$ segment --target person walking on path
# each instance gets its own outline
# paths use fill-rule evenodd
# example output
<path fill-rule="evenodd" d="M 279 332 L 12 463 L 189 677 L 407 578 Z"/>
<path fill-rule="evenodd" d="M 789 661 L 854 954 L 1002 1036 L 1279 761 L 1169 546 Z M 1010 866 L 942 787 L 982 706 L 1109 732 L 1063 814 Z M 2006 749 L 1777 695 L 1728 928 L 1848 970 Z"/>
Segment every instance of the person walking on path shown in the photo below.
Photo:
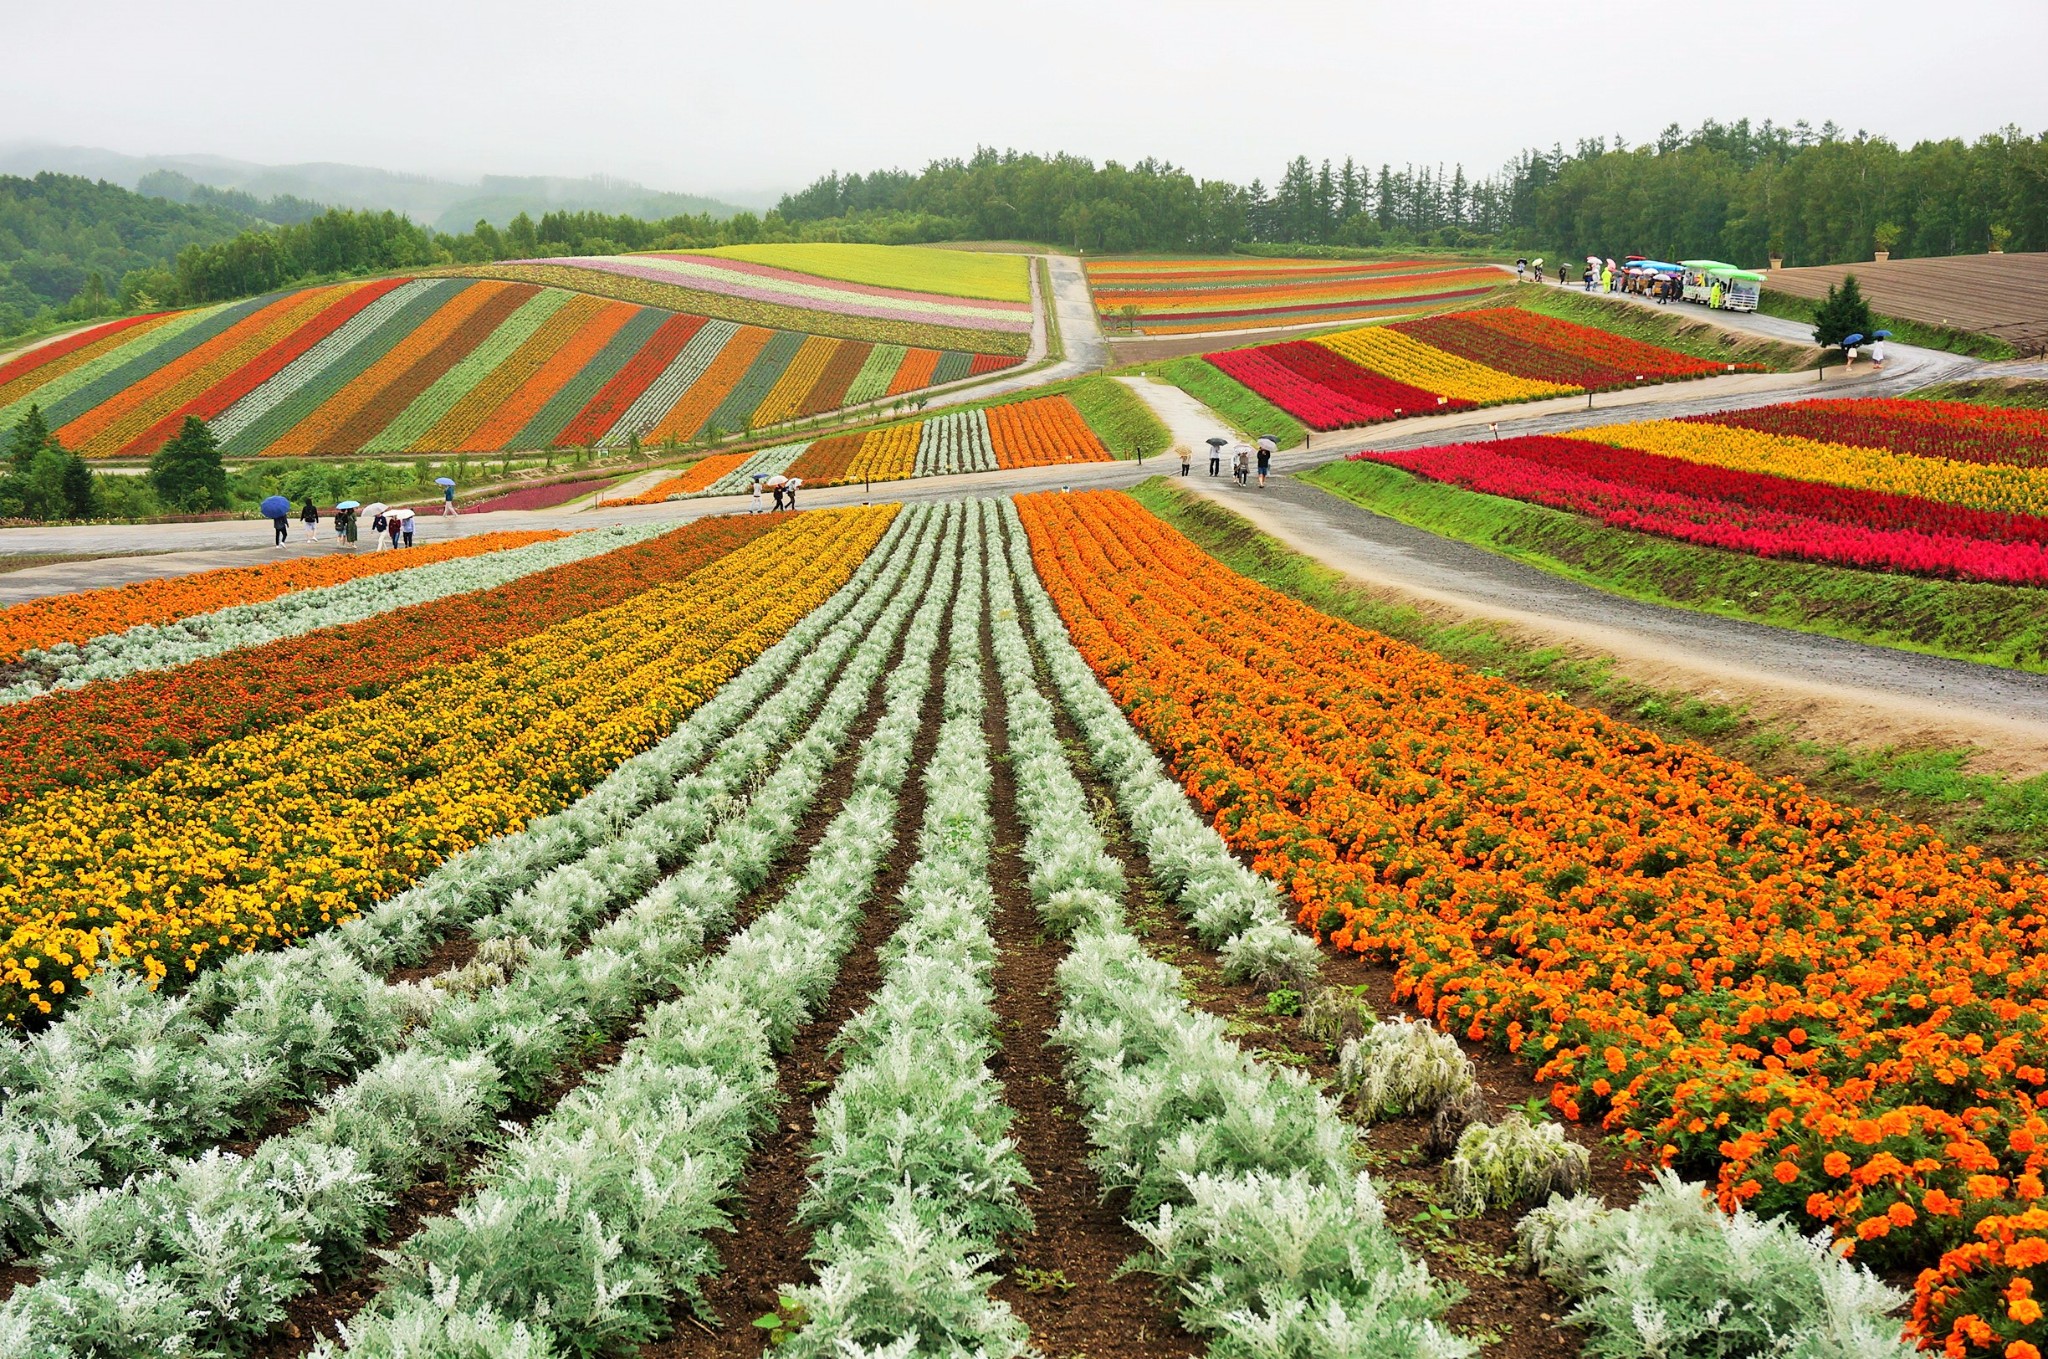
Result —
<path fill-rule="evenodd" d="M 1244 486 L 1248 479 L 1248 473 L 1247 450 L 1241 445 L 1233 450 L 1232 476 L 1234 481 L 1240 486 Z"/>
<path fill-rule="evenodd" d="M 288 537 L 288 516 L 284 514 L 279 514 L 273 517 L 274 533 L 274 546 L 281 546 L 287 543 Z"/>
<path fill-rule="evenodd" d="M 1212 443 L 1208 469 L 1210 477 L 1215 477 L 1221 474 L 1221 463 L 1222 445 L 1218 443 Z"/>
<path fill-rule="evenodd" d="M 387 520 L 385 515 L 379 514 L 374 517 L 370 526 L 372 538 L 376 545 L 374 550 L 380 552 L 385 549 L 385 533 Z"/>
<path fill-rule="evenodd" d="M 402 520 L 403 540 L 403 547 L 410 548 L 414 546 L 414 518 L 406 517 Z"/>
<path fill-rule="evenodd" d="M 1259 446 L 1256 457 L 1256 465 L 1258 484 L 1261 489 L 1265 488 L 1270 470 L 1272 452 L 1268 445 L 1270 441 L 1262 440 Z"/>
<path fill-rule="evenodd" d="M 343 539 L 350 550 L 356 550 L 359 540 L 359 526 L 358 517 L 359 511 L 351 510 L 346 513 L 342 533 Z"/>
<path fill-rule="evenodd" d="M 317 532 L 319 521 L 319 512 L 315 501 L 309 496 L 301 508 L 300 517 L 302 523 L 308 532 L 309 536 Z"/>
<path fill-rule="evenodd" d="M 387 518 L 387 529 L 391 548 L 395 550 L 399 549 L 403 523 L 398 514 L 394 510 Z"/>
<path fill-rule="evenodd" d="M 455 485 L 450 482 L 443 485 L 443 499 L 441 513 L 442 517 L 455 517 L 457 513 L 455 506 Z"/>
<path fill-rule="evenodd" d="M 764 476 L 756 473 L 752 480 L 752 513 L 759 514 L 762 510 L 762 487 Z"/>
<path fill-rule="evenodd" d="M 1881 372 L 1885 361 L 1885 342 L 1882 338 L 1872 341 L 1869 355 L 1874 372 Z"/>
<path fill-rule="evenodd" d="M 1180 475 L 1185 478 L 1189 475 L 1192 461 L 1192 452 L 1184 443 L 1176 446 L 1180 464 Z"/>
<path fill-rule="evenodd" d="M 786 497 L 786 508 L 793 513 L 796 509 L 796 493 L 801 481 L 797 479 L 792 479 L 784 485 L 784 493 Z"/>

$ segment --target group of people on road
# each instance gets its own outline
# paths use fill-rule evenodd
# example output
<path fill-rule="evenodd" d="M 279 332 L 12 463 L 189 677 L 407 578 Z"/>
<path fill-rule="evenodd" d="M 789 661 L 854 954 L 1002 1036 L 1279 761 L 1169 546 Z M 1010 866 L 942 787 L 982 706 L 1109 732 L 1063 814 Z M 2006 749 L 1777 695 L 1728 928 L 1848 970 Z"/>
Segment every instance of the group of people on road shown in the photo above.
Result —
<path fill-rule="evenodd" d="M 1261 437 L 1254 448 L 1240 443 L 1229 450 L 1231 478 L 1240 486 L 1247 486 L 1255 470 L 1259 487 L 1264 488 L 1271 470 L 1271 460 L 1277 449 L 1277 441 L 1270 437 Z M 1221 474 L 1226 445 L 1219 441 L 1211 441 L 1208 474 L 1213 477 Z M 1193 459 L 1191 449 L 1182 443 L 1175 448 L 1180 462 L 1180 475 L 1190 476 Z"/>
<path fill-rule="evenodd" d="M 796 493 L 802 483 L 800 478 L 779 477 L 769 478 L 757 473 L 752 480 L 752 513 L 762 513 L 762 494 L 764 487 L 772 493 L 772 508 L 774 512 L 793 511 L 797 508 Z"/>
<path fill-rule="evenodd" d="M 379 551 L 414 546 L 414 510 L 390 509 L 376 505 L 370 528 Z M 332 517 L 337 546 L 354 550 L 360 539 L 360 508 L 350 503 L 336 506 Z M 274 546 L 284 546 L 289 538 L 289 501 L 280 494 L 260 508 L 271 517 L 274 528 Z M 300 507 L 298 516 L 309 537 L 317 533 L 322 514 L 315 500 L 309 495 Z M 442 517 L 456 517 L 453 484 L 443 486 Z"/>

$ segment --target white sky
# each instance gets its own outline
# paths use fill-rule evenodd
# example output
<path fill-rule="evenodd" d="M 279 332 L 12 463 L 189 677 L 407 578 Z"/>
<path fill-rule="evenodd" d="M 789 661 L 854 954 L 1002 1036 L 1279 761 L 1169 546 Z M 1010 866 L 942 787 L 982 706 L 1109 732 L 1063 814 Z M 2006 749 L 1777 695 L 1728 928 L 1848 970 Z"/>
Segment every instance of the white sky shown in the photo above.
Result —
<path fill-rule="evenodd" d="M 919 165 L 984 144 L 1128 160 L 1156 154 L 1206 177 L 1273 179 L 1292 154 L 1495 167 L 1520 147 L 1619 132 L 1645 142 L 1667 123 L 1741 117 L 1837 122 L 1897 139 L 1980 134 L 2008 123 L 2048 131 L 2048 0 L 1692 0 L 1684 5 L 1484 0 L 850 0 L 334 0 L 0 0 L 10 53 L 0 91 L 0 136 L 159 154 L 208 153 L 270 163 L 330 160 L 467 178 L 483 173 L 627 176 L 662 189 L 715 193 L 797 188 L 824 171 Z"/>

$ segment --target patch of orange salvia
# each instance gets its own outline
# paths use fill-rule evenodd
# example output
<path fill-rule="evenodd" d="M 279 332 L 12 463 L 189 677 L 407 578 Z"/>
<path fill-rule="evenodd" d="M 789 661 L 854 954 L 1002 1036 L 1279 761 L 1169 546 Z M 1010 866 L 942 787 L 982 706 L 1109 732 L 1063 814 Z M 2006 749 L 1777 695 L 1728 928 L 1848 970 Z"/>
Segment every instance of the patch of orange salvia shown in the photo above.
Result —
<path fill-rule="evenodd" d="M 1914 1330 L 1956 1356 L 2048 1343 L 2032 1299 L 2048 1256 L 2048 1116 L 2048 880 L 1881 813 L 1835 804 L 1694 745 L 1676 743 L 1330 617 L 1233 573 L 1123 495 L 1093 493 L 1020 498 L 1036 565 L 1082 653 L 1225 837 L 1293 897 L 1301 922 L 1330 944 L 1388 962 L 1400 996 L 1452 1032 L 1524 1057 L 1567 1118 L 1599 1118 L 1640 1160 L 1716 1176 L 1724 1204 L 1826 1224 L 1857 1258 L 1880 1268 L 1921 1267 Z"/>

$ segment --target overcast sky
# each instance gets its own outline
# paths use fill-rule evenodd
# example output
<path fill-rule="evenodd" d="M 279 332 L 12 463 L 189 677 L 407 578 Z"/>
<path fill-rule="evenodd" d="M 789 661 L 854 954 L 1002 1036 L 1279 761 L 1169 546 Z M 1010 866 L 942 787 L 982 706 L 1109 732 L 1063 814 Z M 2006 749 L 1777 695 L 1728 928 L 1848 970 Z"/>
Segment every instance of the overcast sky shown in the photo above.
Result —
<path fill-rule="evenodd" d="M 617 174 L 673 191 L 750 192 L 798 187 L 824 171 L 918 165 L 983 144 L 1127 160 L 1159 155 L 1206 177 L 1272 179 L 1290 156 L 1452 163 L 1490 171 L 1521 147 L 1616 132 L 1644 142 L 1671 121 L 1690 127 L 1705 117 L 1833 120 L 1901 140 L 1983 133 L 2008 123 L 2048 131 L 2048 0 L 1728 0 L 1680 5 L 1454 0 L 845 0 L 489 0 L 67 0 L 53 5 L 4 0 L 10 54 L 0 86 L 0 136 L 159 154 L 207 153 L 272 163 L 329 160 L 468 178 L 480 173 Z M 1648 15 L 1682 15 L 1704 26 L 1650 24 Z"/>

